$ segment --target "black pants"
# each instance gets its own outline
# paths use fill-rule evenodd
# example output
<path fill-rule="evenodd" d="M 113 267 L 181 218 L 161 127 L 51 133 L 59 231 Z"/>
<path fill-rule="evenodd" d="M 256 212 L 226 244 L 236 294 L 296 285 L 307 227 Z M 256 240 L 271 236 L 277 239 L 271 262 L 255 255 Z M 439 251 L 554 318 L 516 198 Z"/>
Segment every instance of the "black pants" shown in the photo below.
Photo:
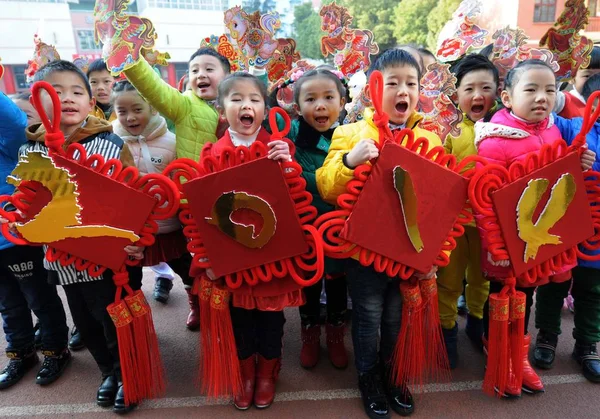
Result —
<path fill-rule="evenodd" d="M 529 333 L 528 332 L 528 326 L 532 308 L 533 302 L 533 298 L 535 291 L 537 287 L 526 287 L 522 288 L 517 286 L 515 290 L 525 293 L 526 297 L 525 314 L 525 334 Z M 483 317 L 485 337 L 488 338 L 489 328 L 489 296 L 484 306 Z M 490 281 L 490 294 L 494 293 L 498 293 L 502 290 L 503 286 L 502 282 L 496 281 Z"/>
<path fill-rule="evenodd" d="M 64 308 L 55 286 L 47 283 L 47 272 L 43 266 L 44 253 L 41 247 L 25 246 L 14 246 L 0 251 L 0 310 L 3 320 L 3 326 L 7 343 L 6 351 L 21 351 L 34 346 L 34 330 L 31 312 L 32 310 L 40 321 L 43 350 L 62 351 L 67 346 L 68 336 L 68 330 Z"/>
<path fill-rule="evenodd" d="M 239 359 L 244 360 L 257 353 L 267 359 L 273 359 L 281 357 L 282 349 L 283 328 L 285 323 L 285 317 L 283 311 L 272 311 L 248 310 L 231 306 L 230 310 L 233 329 Z"/>
<path fill-rule="evenodd" d="M 187 288 L 191 288 L 193 285 L 194 278 L 190 276 L 190 269 L 192 261 L 192 255 L 186 252 L 179 258 L 168 261 L 167 263 L 175 273 L 181 277 L 182 281 Z"/>
<path fill-rule="evenodd" d="M 346 280 L 345 276 L 341 276 L 322 280 L 310 287 L 304 288 L 306 304 L 299 308 L 301 318 L 302 326 L 305 327 L 317 326 L 320 322 L 320 297 L 323 285 L 325 282 L 325 290 L 327 298 L 327 322 L 334 325 L 338 326 L 344 323 L 347 306 L 347 293 Z"/>
<path fill-rule="evenodd" d="M 103 280 L 66 285 L 64 287 L 73 320 L 80 333 L 82 340 L 94 358 L 103 376 L 116 375 L 120 381 L 121 375 L 116 328 L 106 309 L 115 299 L 116 288 L 112 280 L 113 272 L 108 270 L 103 275 Z M 140 290 L 143 275 L 141 267 L 128 267 L 130 287 L 134 290 Z M 57 274 L 51 271 L 51 275 Z"/>

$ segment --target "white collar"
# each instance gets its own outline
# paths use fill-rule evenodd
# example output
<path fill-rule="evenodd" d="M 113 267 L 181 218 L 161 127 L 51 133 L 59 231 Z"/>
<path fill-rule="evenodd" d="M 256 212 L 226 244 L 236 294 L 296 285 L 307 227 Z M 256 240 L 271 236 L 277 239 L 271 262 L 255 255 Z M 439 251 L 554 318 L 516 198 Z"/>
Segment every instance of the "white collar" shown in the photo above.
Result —
<path fill-rule="evenodd" d="M 254 133 L 249 135 L 240 134 L 234 131 L 230 128 L 228 129 L 230 136 L 232 142 L 235 147 L 244 146 L 249 147 L 253 144 L 257 137 L 260 131 L 261 127 Z"/>

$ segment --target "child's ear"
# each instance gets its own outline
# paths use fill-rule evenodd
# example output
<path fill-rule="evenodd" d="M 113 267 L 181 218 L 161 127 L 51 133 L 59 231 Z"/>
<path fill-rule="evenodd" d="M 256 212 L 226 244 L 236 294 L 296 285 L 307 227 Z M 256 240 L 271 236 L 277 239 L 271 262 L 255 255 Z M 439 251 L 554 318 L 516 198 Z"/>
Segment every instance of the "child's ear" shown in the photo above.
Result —
<path fill-rule="evenodd" d="M 90 109 L 93 110 L 96 105 L 96 98 L 92 96 L 89 103 L 90 103 Z"/>
<path fill-rule="evenodd" d="M 366 98 L 369 102 L 371 102 L 371 98 L 369 85 L 368 83 L 363 87 L 363 91 Z"/>
<path fill-rule="evenodd" d="M 342 97 L 340 101 L 340 110 L 341 112 L 344 108 L 345 103 L 346 105 L 346 98 L 344 97 Z"/>
<path fill-rule="evenodd" d="M 151 106 L 150 108 L 151 112 L 151 113 L 153 116 L 158 114 L 158 112 L 155 108 Z"/>
<path fill-rule="evenodd" d="M 501 93 L 501 98 L 502 102 L 505 107 L 510 109 L 511 107 L 511 100 L 509 92 L 507 90 L 503 90 Z"/>
<path fill-rule="evenodd" d="M 295 102 L 293 105 L 293 108 L 297 115 L 302 116 L 302 114 L 299 107 Z"/>

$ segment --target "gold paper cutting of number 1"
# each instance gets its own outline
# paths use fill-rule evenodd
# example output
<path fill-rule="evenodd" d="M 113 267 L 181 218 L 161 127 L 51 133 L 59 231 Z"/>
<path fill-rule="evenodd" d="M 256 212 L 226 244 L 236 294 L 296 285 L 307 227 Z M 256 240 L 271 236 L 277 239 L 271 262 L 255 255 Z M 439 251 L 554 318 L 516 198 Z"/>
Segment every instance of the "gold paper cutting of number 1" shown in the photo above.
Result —
<path fill-rule="evenodd" d="M 417 253 L 419 253 L 423 250 L 424 246 L 421 236 L 418 224 L 418 212 L 417 199 L 412 179 L 409 173 L 399 166 L 395 166 L 393 170 L 393 176 L 394 186 L 398 194 L 403 214 L 404 221 L 410 241 Z"/>

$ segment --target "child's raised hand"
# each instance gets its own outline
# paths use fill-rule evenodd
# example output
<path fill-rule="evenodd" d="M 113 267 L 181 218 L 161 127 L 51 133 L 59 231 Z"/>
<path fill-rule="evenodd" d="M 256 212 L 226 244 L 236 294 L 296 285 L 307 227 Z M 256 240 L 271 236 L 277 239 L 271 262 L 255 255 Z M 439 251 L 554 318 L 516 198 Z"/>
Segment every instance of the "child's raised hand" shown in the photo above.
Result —
<path fill-rule="evenodd" d="M 363 139 L 358 142 L 346 156 L 346 163 L 349 168 L 354 168 L 370 160 L 379 156 L 379 151 L 373 139 Z"/>
<path fill-rule="evenodd" d="M 581 165 L 583 171 L 591 169 L 595 161 L 596 153 L 593 151 L 586 148 L 584 152 L 582 153 L 581 158 Z"/>
<path fill-rule="evenodd" d="M 420 280 L 424 280 L 433 278 L 436 274 L 439 266 L 433 265 L 428 273 L 421 273 L 417 272 L 414 276 L 418 279 Z"/>
<path fill-rule="evenodd" d="M 289 146 L 287 142 L 280 140 L 276 140 L 268 143 L 269 149 L 268 154 L 268 158 L 274 160 L 291 161 L 291 156 Z"/>
<path fill-rule="evenodd" d="M 129 245 L 124 248 L 125 251 L 131 259 L 138 260 L 140 260 L 144 258 L 143 251 L 144 253 L 144 247 Z"/>
<path fill-rule="evenodd" d="M 510 266 L 510 262 L 511 261 L 507 260 L 494 261 L 490 252 L 488 252 L 487 257 L 488 262 L 490 262 L 493 266 L 508 267 Z"/>

